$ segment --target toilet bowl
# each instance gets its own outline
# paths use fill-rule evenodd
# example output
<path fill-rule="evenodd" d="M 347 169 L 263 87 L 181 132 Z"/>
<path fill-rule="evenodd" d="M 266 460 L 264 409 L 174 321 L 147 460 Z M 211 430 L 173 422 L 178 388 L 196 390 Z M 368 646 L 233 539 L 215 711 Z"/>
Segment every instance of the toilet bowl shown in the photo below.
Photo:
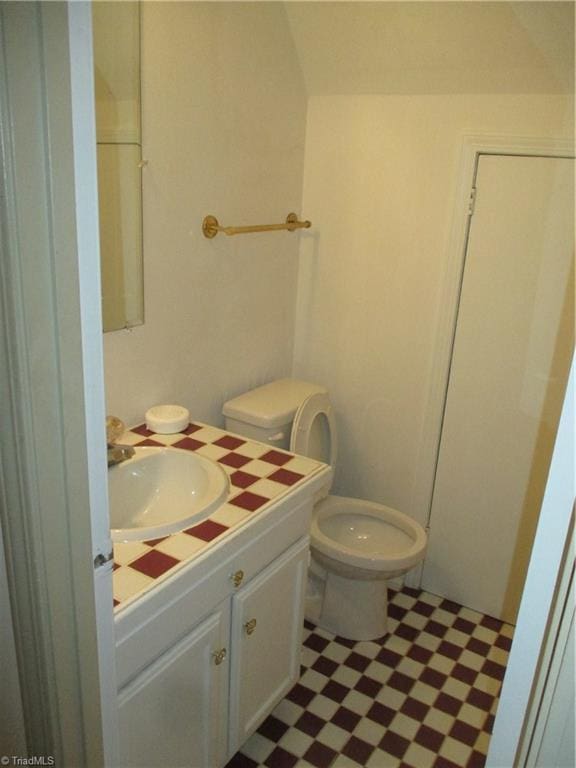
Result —
<path fill-rule="evenodd" d="M 371 501 L 328 495 L 332 479 L 317 494 L 311 522 L 311 560 L 306 617 L 314 623 L 338 635 L 353 640 L 371 640 L 384 636 L 388 631 L 387 608 L 387 580 L 402 575 L 422 561 L 426 549 L 427 537 L 423 528 L 406 514 Z M 258 388 L 225 403 L 223 410 L 227 430 L 336 466 L 337 438 L 334 414 L 326 389 L 318 385 L 291 379 L 283 379 Z"/>
<path fill-rule="evenodd" d="M 330 495 L 316 505 L 313 512 L 310 535 L 312 557 L 325 574 L 316 568 L 315 578 L 324 576 L 324 592 L 318 616 L 307 616 L 335 634 L 355 640 L 369 640 L 381 637 L 388 632 L 387 611 L 387 580 L 402 575 L 420 562 L 424 556 L 427 540 L 424 529 L 409 517 L 389 507 L 369 501 Z"/>

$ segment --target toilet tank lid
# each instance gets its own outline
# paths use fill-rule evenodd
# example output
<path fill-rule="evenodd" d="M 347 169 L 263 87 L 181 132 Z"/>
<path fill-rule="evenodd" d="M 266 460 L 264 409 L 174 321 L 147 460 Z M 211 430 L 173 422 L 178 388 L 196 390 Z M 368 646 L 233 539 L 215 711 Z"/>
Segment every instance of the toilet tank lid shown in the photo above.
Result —
<path fill-rule="evenodd" d="M 297 410 L 303 401 L 313 394 L 327 392 L 326 388 L 315 384 L 294 379 L 287 378 L 277 380 L 242 394 L 226 402 L 222 410 L 223 415 L 256 426 L 270 428 L 284 426 L 292 421 Z"/>

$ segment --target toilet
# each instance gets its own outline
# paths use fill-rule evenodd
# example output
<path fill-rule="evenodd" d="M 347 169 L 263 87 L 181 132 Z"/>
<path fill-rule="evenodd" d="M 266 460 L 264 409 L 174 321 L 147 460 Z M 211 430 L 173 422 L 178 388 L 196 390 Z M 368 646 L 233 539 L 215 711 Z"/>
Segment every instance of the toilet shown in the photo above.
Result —
<path fill-rule="evenodd" d="M 359 499 L 329 495 L 331 481 L 316 495 L 310 530 L 311 560 L 309 572 L 306 617 L 315 624 L 337 635 L 353 640 L 373 640 L 388 633 L 387 606 L 387 584 L 389 579 L 401 576 L 421 562 L 425 554 L 427 539 L 424 529 L 407 515 L 382 504 Z M 237 434 L 335 466 L 337 457 L 337 438 L 334 414 L 326 389 L 318 385 L 294 379 L 281 379 L 249 391 L 225 403 L 223 409 L 226 429 Z"/>

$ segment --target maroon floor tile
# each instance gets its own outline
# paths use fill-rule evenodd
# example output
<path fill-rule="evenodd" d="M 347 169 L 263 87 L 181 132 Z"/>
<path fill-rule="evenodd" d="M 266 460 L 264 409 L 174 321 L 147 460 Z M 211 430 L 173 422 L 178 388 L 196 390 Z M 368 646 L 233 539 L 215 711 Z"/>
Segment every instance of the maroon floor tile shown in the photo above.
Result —
<path fill-rule="evenodd" d="M 303 758 L 317 768 L 327 768 L 330 766 L 337 754 L 333 749 L 319 742 L 314 742 L 309 748 L 303 756 Z"/>
<path fill-rule="evenodd" d="M 382 704 L 379 702 L 375 702 L 368 711 L 366 717 L 384 726 L 389 726 L 396 715 L 396 711 L 387 706 Z"/>
<path fill-rule="evenodd" d="M 345 686 L 333 680 L 330 680 L 321 691 L 322 695 L 336 702 L 341 702 L 349 692 L 349 689 Z"/>
<path fill-rule="evenodd" d="M 263 764 L 269 768 L 293 768 L 298 762 L 298 758 L 289 752 L 278 746 L 277 746 L 265 760 Z"/>
<path fill-rule="evenodd" d="M 343 706 L 339 707 L 339 708 L 331 719 L 331 722 L 335 725 L 351 733 L 360 721 L 362 717 Z"/>
<path fill-rule="evenodd" d="M 270 714 L 266 719 L 259 727 L 258 732 L 265 737 L 274 742 L 278 742 L 289 728 L 287 724 Z"/>
<path fill-rule="evenodd" d="M 364 656 L 353 651 L 344 661 L 344 665 L 353 669 L 360 672 L 364 672 L 371 662 L 371 660 Z"/>
<path fill-rule="evenodd" d="M 286 698 L 294 703 L 306 708 L 310 702 L 315 697 L 316 693 L 299 683 L 296 684 L 287 695 Z"/>
<path fill-rule="evenodd" d="M 383 688 L 383 684 L 367 676 L 363 675 L 357 682 L 354 687 L 354 689 L 374 699 Z"/>
<path fill-rule="evenodd" d="M 457 719 L 454 723 L 449 733 L 450 736 L 455 739 L 470 746 L 474 745 L 480 733 L 480 730 L 462 721 Z"/>
<path fill-rule="evenodd" d="M 341 753 L 354 760 L 362 766 L 365 764 L 374 751 L 375 747 L 354 736 L 352 736 L 344 746 L 341 751 Z"/>
<path fill-rule="evenodd" d="M 437 754 L 445 738 L 445 735 L 423 724 L 422 724 L 414 737 L 414 741 L 433 752 Z"/>
<path fill-rule="evenodd" d="M 387 681 L 387 685 L 400 691 L 408 694 L 415 685 L 415 680 L 412 678 L 395 670 Z"/>
<path fill-rule="evenodd" d="M 337 669 L 339 665 L 334 661 L 320 655 L 312 665 L 311 668 L 315 671 L 326 676 L 327 677 L 331 677 Z"/>
<path fill-rule="evenodd" d="M 393 731 L 388 730 L 384 735 L 379 745 L 379 748 L 388 753 L 398 758 L 402 758 L 406 752 L 410 744 L 408 740 Z"/>
<path fill-rule="evenodd" d="M 325 725 L 326 721 L 311 712 L 305 711 L 295 724 L 296 728 L 310 736 L 315 737 Z"/>
<path fill-rule="evenodd" d="M 418 700 L 408 697 L 403 703 L 400 709 L 402 713 L 415 720 L 422 722 L 430 710 L 430 706 Z"/>

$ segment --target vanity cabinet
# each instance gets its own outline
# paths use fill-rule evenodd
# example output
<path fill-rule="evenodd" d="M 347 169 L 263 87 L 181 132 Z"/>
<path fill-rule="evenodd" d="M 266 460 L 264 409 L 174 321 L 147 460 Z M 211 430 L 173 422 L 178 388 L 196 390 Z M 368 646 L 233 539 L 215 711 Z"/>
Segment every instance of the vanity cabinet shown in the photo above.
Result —
<path fill-rule="evenodd" d="M 282 515 L 282 507 L 276 523 L 269 528 L 244 531 L 236 542 L 230 541 L 159 587 L 141 604 L 117 618 L 117 661 L 120 688 L 119 699 L 120 765 L 125 766 L 219 768 L 226 763 L 298 679 L 308 556 L 308 527 L 311 505 L 308 501 Z"/>

